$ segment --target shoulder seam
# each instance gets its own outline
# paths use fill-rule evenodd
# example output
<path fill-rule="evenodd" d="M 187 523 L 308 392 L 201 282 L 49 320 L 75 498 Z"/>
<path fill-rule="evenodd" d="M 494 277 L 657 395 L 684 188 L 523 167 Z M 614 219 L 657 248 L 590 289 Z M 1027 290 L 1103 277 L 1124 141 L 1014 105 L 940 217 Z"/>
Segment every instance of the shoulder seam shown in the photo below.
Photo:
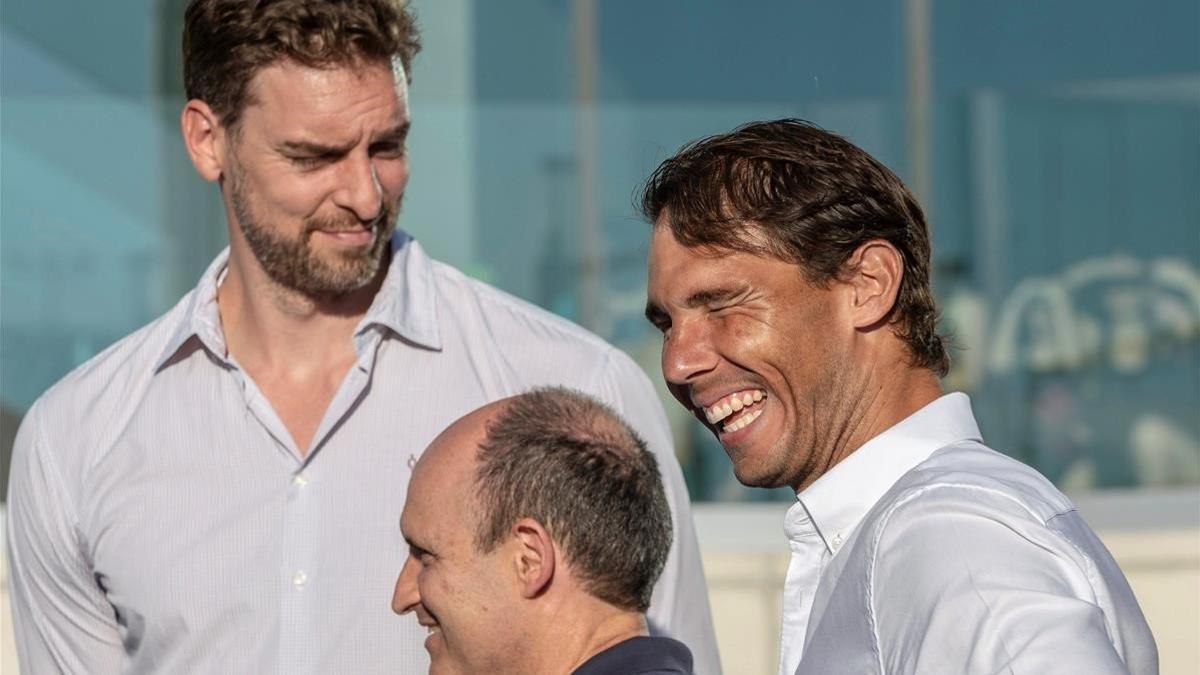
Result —
<path fill-rule="evenodd" d="M 888 508 L 881 516 L 872 534 L 871 547 L 871 556 L 867 571 L 868 621 L 871 630 L 872 648 L 876 656 L 880 674 L 885 674 L 877 623 L 874 592 L 876 563 L 878 554 L 878 546 L 882 538 L 883 533 L 893 514 L 903 506 L 929 491 L 942 488 L 958 488 L 963 490 L 985 492 L 1005 499 L 1017 505 L 1028 515 L 1044 525 L 1045 523 L 1040 516 L 1016 498 L 1001 491 L 986 487 L 939 482 L 923 486 L 905 494 Z"/>
<path fill-rule="evenodd" d="M 548 328 L 580 340 L 595 348 L 608 350 L 614 347 L 586 328 L 565 317 L 560 316 L 537 304 L 492 285 L 464 274 L 460 271 L 450 267 L 477 292 L 513 311 Z"/>

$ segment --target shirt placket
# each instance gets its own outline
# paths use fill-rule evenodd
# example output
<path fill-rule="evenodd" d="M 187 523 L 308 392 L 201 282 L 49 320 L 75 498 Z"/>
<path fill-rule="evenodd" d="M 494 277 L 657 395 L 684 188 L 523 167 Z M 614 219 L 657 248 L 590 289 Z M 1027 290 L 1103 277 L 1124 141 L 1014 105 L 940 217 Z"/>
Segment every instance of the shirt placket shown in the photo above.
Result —
<path fill-rule="evenodd" d="M 317 590 L 324 581 L 319 564 L 318 526 L 320 522 L 319 503 L 316 492 L 321 488 L 321 474 L 313 463 L 297 468 L 289 479 L 284 514 L 282 545 L 278 582 L 280 586 L 280 640 L 278 660 L 280 674 L 309 672 L 320 656 L 312 652 L 311 647 L 316 643 L 319 627 L 316 623 L 319 611 Z"/>
<path fill-rule="evenodd" d="M 349 415 L 369 382 L 376 349 L 379 344 L 378 336 L 372 335 L 356 346 L 360 354 L 358 361 L 348 372 L 318 428 L 309 452 L 290 477 L 284 514 L 281 563 L 279 571 L 280 595 L 280 619 L 279 674 L 310 673 L 322 662 L 323 655 L 314 651 L 321 630 L 322 603 L 332 599 L 326 590 L 332 582 L 323 575 L 321 543 L 329 534 L 329 497 L 322 499 L 323 477 L 322 467 L 328 467 L 319 458 L 342 418 Z"/>
<path fill-rule="evenodd" d="M 799 515 L 787 525 L 791 554 L 783 594 L 783 613 L 779 675 L 794 675 L 802 657 L 805 637 L 822 568 L 827 556 L 823 541 L 807 515 Z"/>

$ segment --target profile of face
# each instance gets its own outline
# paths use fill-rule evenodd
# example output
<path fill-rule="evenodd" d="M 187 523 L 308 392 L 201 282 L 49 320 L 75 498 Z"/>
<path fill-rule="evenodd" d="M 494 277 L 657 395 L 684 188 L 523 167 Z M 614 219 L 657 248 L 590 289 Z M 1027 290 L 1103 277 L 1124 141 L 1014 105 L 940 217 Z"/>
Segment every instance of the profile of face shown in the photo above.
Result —
<path fill-rule="evenodd" d="M 797 264 L 738 251 L 717 251 L 683 246 L 662 220 L 653 229 L 649 260 L 647 317 L 663 334 L 661 369 L 674 397 L 716 435 L 731 459 L 736 477 L 744 484 L 757 487 L 801 487 L 816 478 L 845 428 L 852 376 L 849 347 L 855 332 L 841 301 L 844 289 L 836 282 L 825 288 L 807 282 Z"/>
<path fill-rule="evenodd" d="M 409 124 L 406 83 L 403 71 L 380 64 L 315 69 L 284 61 L 261 69 L 251 81 L 251 98 L 229 139 L 223 170 L 228 208 L 246 244 L 270 279 L 281 286 L 309 296 L 338 296 L 358 289 L 375 279 L 386 254 L 409 173 L 405 145 Z"/>
<path fill-rule="evenodd" d="M 462 452 L 462 448 L 475 448 L 485 435 L 483 418 L 475 414 L 452 426 L 432 443 L 414 469 L 401 519 L 401 530 L 410 552 L 395 585 L 391 608 L 398 614 L 413 613 L 420 624 L 430 629 L 425 645 L 431 659 L 431 673 L 439 675 L 454 673 L 509 673 L 515 645 L 520 645 L 519 624 L 514 599 L 518 596 L 511 575 L 506 575 L 504 546 L 483 554 L 475 546 L 475 517 L 471 508 L 474 452 Z"/>

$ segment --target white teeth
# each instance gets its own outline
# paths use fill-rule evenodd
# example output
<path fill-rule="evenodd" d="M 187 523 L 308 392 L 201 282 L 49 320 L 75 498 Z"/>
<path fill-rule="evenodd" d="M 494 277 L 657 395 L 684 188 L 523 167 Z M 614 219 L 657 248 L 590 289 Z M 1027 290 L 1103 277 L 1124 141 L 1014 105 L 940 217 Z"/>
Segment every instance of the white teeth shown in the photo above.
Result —
<path fill-rule="evenodd" d="M 744 416 L 725 426 L 723 429 L 726 433 L 737 431 L 747 426 L 752 423 L 762 414 L 763 410 L 757 410 Z"/>
<path fill-rule="evenodd" d="M 754 390 L 732 395 L 724 402 L 715 404 L 704 410 L 705 417 L 710 424 L 714 424 L 758 402 L 762 401 L 765 397 L 765 392 L 761 390 Z"/>

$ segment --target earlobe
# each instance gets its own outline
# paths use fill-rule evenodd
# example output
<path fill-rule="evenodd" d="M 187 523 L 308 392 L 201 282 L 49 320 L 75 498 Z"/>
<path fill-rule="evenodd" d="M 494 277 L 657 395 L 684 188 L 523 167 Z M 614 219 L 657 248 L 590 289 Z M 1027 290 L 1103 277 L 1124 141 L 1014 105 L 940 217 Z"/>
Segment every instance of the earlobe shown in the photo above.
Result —
<path fill-rule="evenodd" d="M 184 143 L 190 158 L 201 177 L 210 182 L 218 181 L 223 174 L 223 154 L 222 149 L 223 135 L 219 120 L 207 104 L 197 99 L 192 99 L 186 103 L 181 114 L 180 124 Z"/>
<path fill-rule="evenodd" d="M 850 284 L 853 290 L 853 305 L 852 310 L 855 328 L 867 328 L 886 322 L 891 314 L 896 302 L 904 272 L 903 257 L 893 244 L 885 240 L 872 240 L 861 245 L 851 257 L 848 267 L 853 270 Z"/>
<path fill-rule="evenodd" d="M 515 566 L 518 584 L 523 598 L 532 599 L 544 593 L 549 587 L 554 578 L 556 559 L 555 545 L 549 534 L 541 524 L 530 518 L 522 518 L 513 525 L 511 532 L 516 545 Z"/>

